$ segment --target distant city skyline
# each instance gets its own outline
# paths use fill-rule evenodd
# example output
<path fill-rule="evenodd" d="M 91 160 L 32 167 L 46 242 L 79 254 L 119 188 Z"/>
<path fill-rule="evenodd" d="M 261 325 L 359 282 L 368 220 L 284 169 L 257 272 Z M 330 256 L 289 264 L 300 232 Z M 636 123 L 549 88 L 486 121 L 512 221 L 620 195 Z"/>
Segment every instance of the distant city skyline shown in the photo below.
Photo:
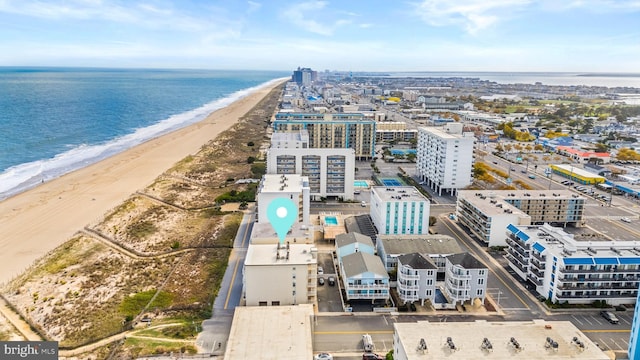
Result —
<path fill-rule="evenodd" d="M 4 30 L 0 33 L 0 66 L 62 66 L 286 70 L 304 66 L 318 70 L 365 71 L 526 71 L 640 72 L 640 0 L 458 0 L 419 0 L 402 2 L 376 1 L 259 1 L 147 0 L 143 1 L 57 0 L 0 0 L 0 21 Z"/>

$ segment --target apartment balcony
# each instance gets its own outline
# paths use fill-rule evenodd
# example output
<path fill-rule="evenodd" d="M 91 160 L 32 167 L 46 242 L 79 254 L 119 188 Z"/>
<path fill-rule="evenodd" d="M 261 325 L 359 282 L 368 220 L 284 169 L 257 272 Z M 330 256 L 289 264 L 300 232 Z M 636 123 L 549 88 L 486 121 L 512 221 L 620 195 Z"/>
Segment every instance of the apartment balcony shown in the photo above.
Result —
<path fill-rule="evenodd" d="M 534 252 L 531 252 L 532 257 L 537 260 L 544 263 L 546 261 L 545 257 L 540 254 L 540 253 L 536 251 L 532 251 Z"/>
<path fill-rule="evenodd" d="M 372 299 L 370 300 L 377 299 L 387 299 L 389 298 L 389 294 L 388 292 L 384 293 L 356 293 L 350 294 L 348 290 L 349 289 L 345 289 L 347 294 L 347 299 L 350 300 L 355 300 L 359 299 L 366 300 Z"/>
<path fill-rule="evenodd" d="M 413 274 L 400 271 L 397 275 L 398 275 L 398 280 L 402 279 L 407 280 L 412 280 L 416 281 L 420 279 L 420 276 L 417 274 Z"/>
<path fill-rule="evenodd" d="M 521 262 L 521 261 L 509 254 L 507 254 L 507 259 L 511 265 L 513 265 L 518 268 L 521 272 L 525 273 L 528 272 L 528 265 L 525 264 Z"/>
<path fill-rule="evenodd" d="M 519 259 L 519 261 L 524 263 L 526 258 L 528 258 L 528 254 L 524 253 L 524 254 L 517 251 L 512 247 L 508 247 L 507 249 L 506 247 L 506 253 L 517 259 Z"/>
<path fill-rule="evenodd" d="M 416 291 L 419 290 L 419 287 L 417 283 L 415 282 L 404 282 L 399 280 L 397 283 L 398 290 L 412 291 Z"/>
<path fill-rule="evenodd" d="M 410 294 L 404 294 L 400 293 L 399 296 L 402 301 L 406 303 L 413 302 L 420 300 L 419 295 L 418 297 L 417 292 L 413 292 Z"/>
<path fill-rule="evenodd" d="M 544 271 L 539 270 L 539 269 L 534 267 L 530 267 L 529 269 L 533 275 L 534 274 L 537 277 L 541 278 L 544 277 Z"/>
<path fill-rule="evenodd" d="M 544 271 L 546 267 L 546 264 L 544 263 L 539 262 L 539 261 L 532 258 L 530 259 L 530 263 L 532 267 L 533 268 L 540 269 L 538 270 Z"/>
<path fill-rule="evenodd" d="M 632 273 L 640 273 L 640 269 L 629 270 L 627 269 L 623 270 L 611 269 L 604 269 L 592 268 L 577 270 L 579 269 L 568 269 L 564 267 L 558 267 L 558 271 L 562 273 L 575 273 L 573 274 L 582 273 L 586 274 L 595 273 L 607 273 L 611 274 L 613 273 L 617 274 Z"/>
<path fill-rule="evenodd" d="M 560 294 L 556 294 L 556 296 L 559 300 L 582 299 L 587 298 L 595 300 L 602 299 L 610 299 L 614 298 L 621 299 L 628 299 L 631 301 L 635 301 L 637 297 L 637 291 L 633 291 L 625 293 L 617 294 L 599 295 L 589 294 L 579 294 L 581 295 L 572 294 L 564 295 Z"/>
<path fill-rule="evenodd" d="M 595 290 L 634 290 L 638 289 L 638 283 L 630 284 L 606 284 L 596 285 L 592 283 L 563 283 L 562 285 L 558 285 L 557 289 L 564 290 L 584 290 L 588 291 Z"/>
<path fill-rule="evenodd" d="M 527 275 L 527 279 L 534 283 L 534 284 L 538 286 L 542 286 L 543 284 L 543 279 L 530 273 L 530 274 Z"/>
<path fill-rule="evenodd" d="M 447 277 L 452 279 L 459 280 L 469 280 L 471 279 L 471 275 L 463 274 L 458 272 L 452 271 L 451 272 L 451 268 L 448 268 L 447 267 L 446 272 Z"/>

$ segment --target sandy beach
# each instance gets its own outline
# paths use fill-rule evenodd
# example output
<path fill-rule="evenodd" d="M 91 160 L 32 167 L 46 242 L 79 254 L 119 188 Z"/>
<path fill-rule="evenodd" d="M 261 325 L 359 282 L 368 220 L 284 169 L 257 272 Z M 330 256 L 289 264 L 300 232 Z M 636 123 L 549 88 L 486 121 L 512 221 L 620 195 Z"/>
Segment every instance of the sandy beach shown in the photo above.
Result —
<path fill-rule="evenodd" d="M 36 260 L 63 243 L 84 226 L 98 220 L 109 210 L 118 205 L 136 191 L 145 187 L 166 170 L 185 157 L 199 151 L 201 147 L 234 124 L 274 88 L 279 83 L 263 88 L 211 114 L 200 122 L 152 140 L 109 158 L 46 183 L 0 202 L 0 284 L 8 281 L 21 273 Z"/>

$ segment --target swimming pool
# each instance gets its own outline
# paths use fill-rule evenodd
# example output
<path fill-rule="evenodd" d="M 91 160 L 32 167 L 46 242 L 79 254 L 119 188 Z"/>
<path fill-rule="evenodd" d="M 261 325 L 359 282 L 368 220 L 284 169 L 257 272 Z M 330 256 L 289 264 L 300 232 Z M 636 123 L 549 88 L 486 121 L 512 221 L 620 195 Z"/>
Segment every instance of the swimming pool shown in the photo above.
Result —
<path fill-rule="evenodd" d="M 354 182 L 354 186 L 357 187 L 368 187 L 368 185 L 367 181 L 361 180 L 355 180 Z"/>
<path fill-rule="evenodd" d="M 400 179 L 392 178 L 382 178 L 384 179 L 380 179 L 380 180 L 384 186 L 400 186 L 404 185 L 403 183 Z"/>
<path fill-rule="evenodd" d="M 414 149 L 391 149 L 390 152 L 393 155 L 401 155 L 416 154 L 418 150 Z"/>
<path fill-rule="evenodd" d="M 333 216 L 326 216 L 324 219 L 325 225 L 338 225 L 337 217 Z"/>
<path fill-rule="evenodd" d="M 439 304 L 445 304 L 449 302 L 447 300 L 440 290 L 436 288 L 435 291 L 435 302 Z"/>

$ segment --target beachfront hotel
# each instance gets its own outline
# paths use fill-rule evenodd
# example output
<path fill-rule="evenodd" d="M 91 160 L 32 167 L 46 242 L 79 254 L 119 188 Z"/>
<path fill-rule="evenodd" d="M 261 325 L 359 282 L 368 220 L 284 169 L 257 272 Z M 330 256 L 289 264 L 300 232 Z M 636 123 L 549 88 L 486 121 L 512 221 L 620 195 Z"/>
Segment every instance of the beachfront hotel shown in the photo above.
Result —
<path fill-rule="evenodd" d="M 568 190 L 506 190 L 502 191 L 482 190 L 460 190 L 458 194 L 456 206 L 457 221 L 488 246 L 507 246 L 504 231 L 509 224 L 520 225 L 525 225 L 549 223 L 560 226 L 580 226 L 582 222 L 585 200 L 582 196 L 575 194 Z"/>
<path fill-rule="evenodd" d="M 640 252 L 635 241 L 621 241 L 599 240 L 593 237 L 582 238 L 567 233 L 561 228 L 546 224 L 538 226 L 520 226 L 508 225 L 506 230 L 507 256 L 509 266 L 520 278 L 532 282 L 538 293 L 553 302 L 576 304 L 590 304 L 595 301 L 604 301 L 610 305 L 633 304 L 637 299 L 640 280 Z"/>
<path fill-rule="evenodd" d="M 375 154 L 376 122 L 366 118 L 362 113 L 296 113 L 280 112 L 275 115 L 273 123 L 274 132 L 288 132 L 304 130 L 308 131 L 310 148 L 326 148 L 331 149 L 350 148 L 354 150 L 355 158 L 359 160 L 368 160 L 373 158 Z"/>
<path fill-rule="evenodd" d="M 354 190 L 355 158 L 355 151 L 350 148 L 329 149 L 325 148 L 310 148 L 309 143 L 309 136 L 308 131 L 303 129 L 298 131 L 273 133 L 271 140 L 271 146 L 267 151 L 267 174 L 299 174 L 308 178 L 311 198 L 315 200 L 328 197 L 340 198 L 346 200 L 353 200 Z"/>
<path fill-rule="evenodd" d="M 463 123 L 449 123 L 442 127 L 421 127 L 418 131 L 417 156 L 416 165 L 418 175 L 431 189 L 436 190 L 440 196 L 444 190 L 455 196 L 458 189 L 464 188 L 472 184 L 473 153 L 475 138 L 473 133 L 463 133 Z"/>
<path fill-rule="evenodd" d="M 301 223 L 305 225 L 310 225 L 310 196 L 309 181 L 307 177 L 295 174 L 282 175 L 270 174 L 265 174 L 262 178 L 258 188 L 257 194 L 258 224 L 270 224 L 267 214 L 267 209 L 271 201 L 277 198 L 286 198 L 291 200 L 298 205 L 298 217 L 293 224 Z"/>
<path fill-rule="evenodd" d="M 430 201 L 412 186 L 376 186 L 371 188 L 370 209 L 370 215 L 374 225 L 377 229 L 378 233 L 386 235 L 391 234 L 427 234 L 429 229 Z"/>

